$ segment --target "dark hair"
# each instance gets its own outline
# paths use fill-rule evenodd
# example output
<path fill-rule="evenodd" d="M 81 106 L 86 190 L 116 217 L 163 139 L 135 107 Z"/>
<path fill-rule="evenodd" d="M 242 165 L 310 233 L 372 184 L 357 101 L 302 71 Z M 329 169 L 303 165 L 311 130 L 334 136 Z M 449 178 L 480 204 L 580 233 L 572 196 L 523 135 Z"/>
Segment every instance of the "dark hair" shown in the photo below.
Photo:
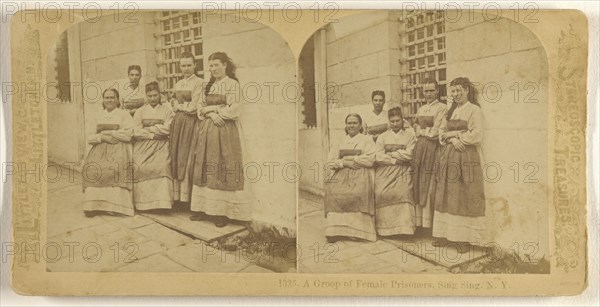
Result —
<path fill-rule="evenodd" d="M 351 113 L 347 115 L 344 122 L 347 123 L 348 118 L 352 117 L 356 117 L 358 119 L 360 127 L 360 133 L 363 133 L 364 131 L 362 124 L 362 118 L 359 114 L 355 113 Z M 347 135 L 348 133 L 348 132 L 345 127 L 345 131 Z"/>
<path fill-rule="evenodd" d="M 157 81 L 153 81 L 145 85 L 145 90 L 146 94 L 151 91 L 157 91 L 159 94 L 159 100 L 158 102 L 161 106 L 162 104 L 162 100 L 160 94 L 160 90 L 159 85 Z"/>
<path fill-rule="evenodd" d="M 457 78 L 456 78 L 450 82 L 450 86 L 460 86 L 468 90 L 469 92 L 467 97 L 468 101 L 480 107 L 482 107 L 476 101 L 476 96 L 475 89 L 473 85 L 468 78 L 464 77 L 459 77 Z M 453 113 L 457 106 L 457 102 L 453 102 L 450 108 L 447 113 L 446 117 L 447 121 L 451 119 Z"/>
<path fill-rule="evenodd" d="M 402 120 L 402 125 L 401 129 L 404 129 L 404 122 L 403 118 L 402 109 L 399 107 L 394 107 L 388 110 L 388 119 L 389 119 L 394 116 L 400 116 L 400 117 Z"/>
<path fill-rule="evenodd" d="M 194 62 L 195 65 L 195 56 L 190 52 L 186 51 L 182 53 L 181 54 L 179 58 L 179 60 L 183 59 L 188 58 L 192 59 Z"/>
<path fill-rule="evenodd" d="M 403 118 L 403 116 L 402 111 L 400 107 L 394 107 L 388 110 L 388 118 L 390 118 L 394 116 L 399 116 Z"/>
<path fill-rule="evenodd" d="M 142 71 L 140 66 L 138 65 L 130 65 L 127 70 L 128 74 L 133 70 L 138 70 L 141 76 Z"/>
<path fill-rule="evenodd" d="M 372 92 L 371 99 L 372 99 L 377 95 L 381 95 L 385 102 L 385 92 L 382 90 L 375 90 Z"/>
<path fill-rule="evenodd" d="M 422 83 L 423 85 L 428 84 L 434 84 L 436 88 L 437 91 L 439 85 L 437 81 L 437 80 L 434 79 L 436 78 L 426 78 Z"/>
<path fill-rule="evenodd" d="M 116 97 L 117 103 L 117 108 L 120 108 L 120 98 L 119 93 L 117 89 L 111 87 L 106 89 L 102 92 L 102 98 L 104 98 L 106 92 L 109 91 L 113 91 Z M 106 108 L 103 101 L 102 103 L 103 109 L 107 109 Z"/>
<path fill-rule="evenodd" d="M 159 92 L 160 92 L 160 90 L 159 85 L 157 81 L 153 81 L 145 85 L 145 91 L 146 93 L 151 91 L 155 90 Z"/>
<path fill-rule="evenodd" d="M 422 81 L 423 88 L 422 86 L 421 90 L 423 91 L 424 85 L 429 84 L 433 84 L 437 93 L 436 94 L 436 99 L 440 100 L 439 99 L 439 95 L 440 95 L 439 89 L 439 85 L 436 79 L 434 78 L 429 77 Z"/>
<path fill-rule="evenodd" d="M 226 75 L 230 78 L 234 80 L 239 81 L 235 75 L 236 67 L 235 65 L 225 52 L 215 52 L 210 55 L 208 59 L 209 61 L 214 60 L 218 60 L 224 64 L 226 64 Z M 205 95 L 208 95 L 212 86 L 217 79 L 212 75 L 205 89 Z"/>

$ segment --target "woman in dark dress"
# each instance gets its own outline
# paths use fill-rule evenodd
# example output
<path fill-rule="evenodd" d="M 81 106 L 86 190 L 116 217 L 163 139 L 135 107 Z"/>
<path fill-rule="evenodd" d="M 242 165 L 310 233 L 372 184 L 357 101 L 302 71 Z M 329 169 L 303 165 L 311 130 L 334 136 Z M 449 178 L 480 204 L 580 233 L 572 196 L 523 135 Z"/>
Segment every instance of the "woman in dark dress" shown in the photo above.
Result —
<path fill-rule="evenodd" d="M 193 220 L 201 220 L 211 217 L 217 227 L 225 227 L 231 220 L 244 221 L 251 221 L 251 197 L 246 185 L 244 184 L 243 165 L 242 131 L 239 119 L 241 111 L 241 93 L 239 81 L 235 75 L 235 65 L 225 52 L 217 52 L 210 55 L 208 60 L 211 78 L 205 89 L 202 101 L 198 107 L 198 117 L 202 119 L 200 127 L 196 149 L 191 207 L 192 211 L 197 213 L 189 218 Z"/>
<path fill-rule="evenodd" d="M 192 53 L 187 52 L 183 52 L 180 57 L 179 65 L 183 75 L 183 79 L 178 81 L 174 87 L 174 92 L 175 98 L 171 100 L 175 115 L 172 122 L 170 132 L 170 152 L 174 191 L 174 201 L 185 202 L 190 202 L 192 188 L 193 162 L 195 143 L 197 139 L 198 120 L 197 113 L 197 105 L 202 96 L 203 79 L 199 78 L 195 73 L 195 59 Z"/>
<path fill-rule="evenodd" d="M 466 78 L 456 78 L 450 84 L 453 102 L 442 122 L 440 130 L 440 141 L 442 145 L 439 157 L 440 168 L 437 174 L 435 193 L 435 209 L 432 233 L 434 237 L 443 238 L 437 244 L 444 244 L 446 240 L 455 242 L 460 245 L 459 251 L 467 252 L 470 244 L 483 246 L 486 242 L 485 209 L 486 209 L 482 165 L 483 158 L 480 144 L 483 138 L 483 114 L 480 106 L 475 102 L 473 84 Z"/>

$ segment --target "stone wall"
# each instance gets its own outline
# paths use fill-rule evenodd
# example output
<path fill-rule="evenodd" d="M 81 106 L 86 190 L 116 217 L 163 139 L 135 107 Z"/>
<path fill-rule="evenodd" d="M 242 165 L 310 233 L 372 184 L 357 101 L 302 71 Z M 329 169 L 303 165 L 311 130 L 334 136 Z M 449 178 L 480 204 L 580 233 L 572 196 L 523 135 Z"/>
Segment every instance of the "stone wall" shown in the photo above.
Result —
<path fill-rule="evenodd" d="M 102 108 L 101 90 L 118 85 L 120 93 L 126 87 L 129 81 L 126 67 L 133 64 L 140 65 L 142 69 L 141 85 L 156 79 L 157 69 L 156 64 L 157 58 L 155 50 L 156 44 L 154 34 L 156 29 L 154 23 L 154 13 L 145 12 L 136 15 L 139 23 L 116 22 L 114 15 L 103 16 L 99 21 L 93 23 L 83 22 L 77 25 L 80 29 L 81 67 L 82 81 L 84 85 L 83 96 L 85 121 L 89 123 Z M 93 133 L 94 127 L 85 126 L 86 135 Z"/>
<path fill-rule="evenodd" d="M 535 245 L 539 250 L 535 256 L 540 256 L 548 253 L 548 119 L 548 65 L 545 51 L 538 38 L 523 26 L 509 19 L 500 19 L 496 22 L 486 22 L 477 13 L 473 22 L 465 17 L 458 21 L 446 23 L 447 65 L 448 81 L 463 75 L 475 83 L 478 93 L 477 98 L 482 107 L 485 123 L 484 139 L 482 145 L 487 170 L 485 187 L 491 239 L 503 247 L 519 250 L 523 256 L 525 244 L 533 243 L 527 248 L 530 253 Z"/>
<path fill-rule="evenodd" d="M 295 74 L 296 61 L 286 42 L 274 31 L 265 25 L 253 23 L 221 23 L 218 17 L 208 19 L 203 26 L 203 46 L 205 75 L 209 76 L 207 57 L 215 51 L 226 51 L 237 66 L 237 75 L 241 82 L 243 93 L 249 98 L 243 103 L 241 121 L 244 140 L 244 161 L 247 167 L 247 178 L 255 199 L 254 218 L 258 223 L 285 229 L 284 233 L 295 236 L 296 188 L 296 101 L 299 94 Z M 71 161 L 75 156 L 69 146 L 65 146 L 64 138 L 80 139 L 92 133 L 94 127 L 84 126 L 73 129 L 71 119 L 81 115 L 88 123 L 102 108 L 101 90 L 111 86 L 122 88 L 128 84 L 127 67 L 133 63 L 142 66 L 142 84 L 156 79 L 157 65 L 154 13 L 138 13 L 139 23 L 114 22 L 114 15 L 106 16 L 94 23 L 76 24 L 81 53 L 81 80 L 72 78 L 72 82 L 80 82 L 86 85 L 83 90 L 83 115 L 71 104 L 51 106 L 48 111 L 50 118 L 49 133 L 51 142 L 49 156 L 52 161 L 61 162 Z M 81 129 L 86 131 L 79 136 L 70 134 Z"/>
<path fill-rule="evenodd" d="M 243 131 L 245 150 L 244 162 L 248 170 L 246 176 L 254 182 L 249 185 L 256 200 L 254 212 L 256 221 L 286 229 L 295 233 L 296 225 L 296 163 L 296 74 L 296 61 L 286 41 L 270 28 L 262 24 L 242 22 L 222 23 L 219 16 L 210 16 L 202 28 L 203 35 L 205 76 L 210 76 L 208 69 L 208 57 L 212 52 L 225 51 L 236 65 L 244 102 L 240 119 Z"/>
<path fill-rule="evenodd" d="M 77 129 L 72 129 L 74 123 L 82 122 L 82 118 L 80 102 L 71 93 L 71 101 L 61 101 L 55 87 L 48 95 L 47 114 L 48 119 L 47 123 L 49 132 L 47 136 L 48 142 L 48 160 L 63 163 L 67 162 L 77 164 L 81 162 L 84 153 L 80 148 L 80 144 L 83 134 L 81 130 Z M 58 84 L 57 67 L 57 56 L 55 48 L 50 48 L 50 52 L 47 56 L 46 79 L 48 84 Z M 69 42 L 69 49 L 78 48 L 78 42 Z M 70 28 L 68 31 L 73 32 L 74 28 Z M 73 37 L 72 33 L 67 37 Z"/>
<path fill-rule="evenodd" d="M 295 233 L 296 193 L 296 101 L 298 97 L 295 71 L 296 61 L 286 41 L 272 29 L 262 24 L 242 22 L 221 23 L 220 16 L 209 16 L 203 27 L 203 45 L 205 76 L 210 76 L 208 58 L 213 52 L 225 51 L 237 66 L 236 74 L 242 87 L 243 102 L 240 120 L 242 127 L 244 146 L 244 164 L 248 167 L 246 177 L 252 181 L 249 186 L 255 198 L 254 219 L 259 222 Z"/>
<path fill-rule="evenodd" d="M 400 38 L 398 34 L 400 15 L 398 11 L 386 11 L 382 10 L 340 19 L 338 23 L 333 23 L 328 26 L 327 37 L 327 82 L 337 85 L 329 92 L 329 117 L 330 143 L 332 147 L 343 137 L 345 124 L 344 119 L 348 113 L 353 112 L 364 114 L 372 110 L 371 97 L 372 90 L 383 90 L 386 94 L 386 105 L 400 102 L 400 77 L 399 56 Z"/>

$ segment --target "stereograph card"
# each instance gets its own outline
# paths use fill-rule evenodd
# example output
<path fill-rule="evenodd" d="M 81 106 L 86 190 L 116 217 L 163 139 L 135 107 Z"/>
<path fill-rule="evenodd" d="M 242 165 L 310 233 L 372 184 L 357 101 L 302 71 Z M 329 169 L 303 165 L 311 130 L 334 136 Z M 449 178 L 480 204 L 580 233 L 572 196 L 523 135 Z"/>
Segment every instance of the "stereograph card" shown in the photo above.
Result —
<path fill-rule="evenodd" d="M 2 243 L 2 257 L 11 260 L 13 290 L 22 295 L 78 296 L 84 295 L 339 296 L 548 296 L 580 294 L 587 286 L 587 230 L 586 151 L 588 39 L 588 21 L 580 10 L 541 10 L 533 4 L 507 9 L 408 6 L 401 9 L 344 10 L 331 3 L 316 3 L 309 9 L 267 7 L 246 3 L 224 9 L 223 4 L 203 2 L 186 9 L 144 10 L 134 2 L 116 3 L 111 9 L 43 7 L 14 12 L 10 26 L 10 80 L 3 80 L 3 92 L 11 110 L 11 155 L 2 172 L 12 185 L 12 242 Z"/>

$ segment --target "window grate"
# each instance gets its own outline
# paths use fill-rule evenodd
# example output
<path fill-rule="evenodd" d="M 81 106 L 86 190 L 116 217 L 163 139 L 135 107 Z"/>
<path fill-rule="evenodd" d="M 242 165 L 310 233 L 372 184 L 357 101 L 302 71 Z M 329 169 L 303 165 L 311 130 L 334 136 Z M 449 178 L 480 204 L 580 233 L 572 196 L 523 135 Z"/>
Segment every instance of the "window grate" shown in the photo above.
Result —
<path fill-rule="evenodd" d="M 434 78 L 438 81 L 440 101 L 446 103 L 446 53 L 445 30 L 445 16 L 444 11 L 424 11 L 419 13 L 415 12 L 401 18 L 399 33 L 401 38 L 401 47 L 402 52 L 399 61 L 401 65 L 402 95 L 402 101 L 406 103 L 405 113 L 409 117 L 414 118 L 419 107 L 426 103 L 421 90 L 423 81 L 427 78 Z"/>
<path fill-rule="evenodd" d="M 157 63 L 158 73 L 157 78 L 160 84 L 161 88 L 164 92 L 171 93 L 176 82 L 183 78 L 178 62 L 181 53 L 186 52 L 190 52 L 195 55 L 196 65 L 196 75 L 202 78 L 204 77 L 202 28 L 200 20 L 200 13 L 187 11 L 164 11 L 156 14 L 155 18 L 157 27 Z"/>

